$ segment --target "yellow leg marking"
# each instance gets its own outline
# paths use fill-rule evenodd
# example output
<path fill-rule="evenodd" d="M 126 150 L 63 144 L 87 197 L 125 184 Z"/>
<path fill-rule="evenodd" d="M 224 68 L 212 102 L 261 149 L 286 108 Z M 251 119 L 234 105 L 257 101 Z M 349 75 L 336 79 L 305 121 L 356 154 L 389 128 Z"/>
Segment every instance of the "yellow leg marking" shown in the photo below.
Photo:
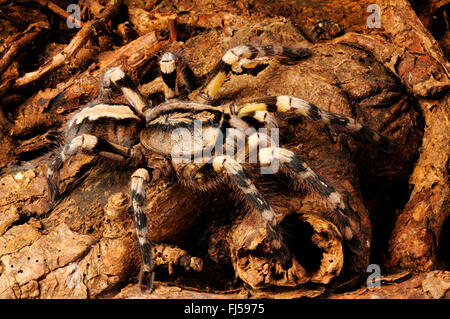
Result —
<path fill-rule="evenodd" d="M 214 98 L 216 95 L 219 89 L 222 85 L 226 78 L 226 73 L 222 71 L 221 71 L 213 78 L 207 86 L 205 90 L 205 92 L 210 98 Z"/>
<path fill-rule="evenodd" d="M 267 111 L 267 104 L 263 103 L 246 103 L 248 104 L 244 104 L 244 106 L 238 110 L 238 116 L 241 117 L 247 116 L 250 112 L 251 113 L 258 111 Z"/>

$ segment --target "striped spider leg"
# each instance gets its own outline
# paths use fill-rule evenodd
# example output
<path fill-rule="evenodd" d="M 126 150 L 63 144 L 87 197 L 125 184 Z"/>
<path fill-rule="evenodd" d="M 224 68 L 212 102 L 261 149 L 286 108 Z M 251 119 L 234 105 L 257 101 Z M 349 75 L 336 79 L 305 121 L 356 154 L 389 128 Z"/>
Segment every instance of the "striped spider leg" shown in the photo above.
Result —
<path fill-rule="evenodd" d="M 50 164 L 47 171 L 47 179 L 52 200 L 55 200 L 59 195 L 57 179 L 58 171 L 69 158 L 81 152 L 92 154 L 97 154 L 103 157 L 116 161 L 132 161 L 134 156 L 133 149 L 128 147 L 113 143 L 101 138 L 88 134 L 82 134 L 72 139 L 63 149 Z M 152 246 L 148 237 L 147 218 L 144 210 L 145 192 L 144 184 L 150 180 L 149 174 L 146 169 L 141 168 L 135 171 L 131 178 L 131 196 L 133 211 L 133 218 L 141 254 L 142 261 L 142 265 L 139 277 L 139 284 L 142 290 L 152 290 L 154 276 L 153 267 Z"/>
<path fill-rule="evenodd" d="M 100 92 L 108 92 L 115 88 L 116 89 L 120 89 L 127 100 L 139 116 L 143 116 L 146 110 L 152 107 L 142 95 L 131 79 L 118 67 L 114 67 L 109 69 L 105 72 L 102 80 L 102 84 Z"/>
<path fill-rule="evenodd" d="M 213 156 L 209 158 L 205 158 L 203 163 L 190 163 L 187 165 L 181 165 L 177 162 L 173 162 L 174 169 L 179 172 L 181 178 L 197 182 L 197 184 L 190 184 L 191 186 L 199 188 L 203 187 L 203 183 L 207 183 L 207 181 L 197 179 L 195 175 L 206 166 L 212 167 L 217 176 L 208 176 L 205 178 L 210 179 L 209 183 L 217 183 L 211 180 L 217 179 L 229 186 L 246 206 L 258 212 L 265 224 L 268 242 L 271 250 L 274 254 L 275 259 L 281 264 L 284 269 L 289 269 L 292 265 L 292 254 L 285 244 L 279 229 L 277 218 L 279 215 L 259 191 L 253 182 L 251 177 L 247 170 L 231 156 L 223 155 Z M 250 241 L 255 237 L 253 233 L 247 233 Z"/>
<path fill-rule="evenodd" d="M 328 217 L 338 228 L 348 243 L 350 248 L 356 253 L 359 251 L 358 240 L 355 235 L 359 230 L 360 226 L 359 216 L 348 206 L 343 197 L 334 187 L 311 169 L 303 158 L 299 156 L 290 150 L 278 146 L 270 136 L 264 133 L 257 132 L 247 137 L 247 145 L 239 151 L 236 157 L 241 158 L 245 157 L 251 163 L 250 157 L 256 158 L 259 166 L 266 167 L 265 174 L 273 174 L 277 175 L 282 174 L 290 180 L 289 184 L 295 192 L 304 189 L 315 193 L 325 200 L 332 209 L 332 213 L 325 213 Z M 245 152 L 245 154 L 240 153 Z"/>
<path fill-rule="evenodd" d="M 321 178 L 306 164 L 305 160 L 287 149 L 273 148 L 264 148 L 259 151 L 259 160 L 263 163 L 267 164 L 275 160 L 279 161 L 281 172 L 293 180 L 294 189 L 300 189 L 303 185 L 307 189 L 311 190 L 323 197 L 333 208 L 334 214 L 328 216 L 337 225 L 352 251 L 357 254 L 359 250 L 358 238 L 353 235 L 360 230 L 360 221 L 358 216 L 346 203 L 341 194 L 336 191 L 334 187 Z M 268 96 L 270 97 L 256 98 L 237 105 L 235 111 L 240 118 L 255 117 L 259 111 L 276 112 L 295 112 L 313 121 L 320 121 L 340 131 L 348 132 L 365 141 L 371 143 L 378 145 L 381 149 L 388 149 L 392 147 L 389 139 L 373 131 L 373 130 L 350 117 L 344 115 L 322 110 L 316 106 L 308 102 L 298 98 L 290 96 Z M 277 154 L 276 159 L 274 154 Z"/>
<path fill-rule="evenodd" d="M 284 113 L 287 112 L 294 112 L 307 118 L 313 121 L 320 121 L 339 131 L 347 132 L 365 141 L 376 145 L 382 149 L 389 150 L 392 146 L 390 140 L 382 135 L 380 135 L 367 126 L 364 125 L 352 118 L 344 115 L 322 110 L 312 103 L 296 97 L 284 95 L 278 96 L 271 96 L 253 99 L 243 102 L 236 106 L 236 112 L 240 118 L 247 117 L 254 117 L 257 112 L 263 111 Z"/>
<path fill-rule="evenodd" d="M 292 63 L 310 56 L 310 50 L 303 48 L 298 49 L 284 46 L 268 45 L 263 46 L 241 45 L 230 49 L 226 52 L 210 73 L 207 75 L 205 83 L 202 85 L 201 90 L 202 98 L 206 99 L 206 101 L 211 101 L 215 99 L 219 89 L 231 72 L 241 73 L 243 68 L 252 68 L 256 66 L 255 62 L 262 61 L 268 61 L 274 58 L 276 58 L 284 63 Z"/>
<path fill-rule="evenodd" d="M 66 160 L 81 151 L 86 152 L 97 153 L 113 160 L 122 160 L 130 154 L 124 154 L 124 147 L 130 147 L 139 143 L 138 133 L 144 124 L 143 114 L 148 108 L 146 101 L 133 83 L 120 68 L 111 68 L 104 73 L 98 97 L 96 101 L 89 104 L 74 114 L 66 124 L 65 137 L 66 144 L 58 155 L 51 162 L 47 170 L 47 179 L 52 202 L 60 196 L 57 182 L 60 170 Z M 131 105 L 115 104 L 102 99 L 109 97 L 114 89 L 120 89 Z M 98 144 L 93 144 L 97 136 L 101 138 Z"/>
<path fill-rule="evenodd" d="M 60 170 L 68 159 L 80 153 L 84 153 L 96 155 L 112 160 L 137 165 L 143 164 L 139 140 L 139 132 L 144 125 L 143 113 L 147 110 L 148 106 L 145 100 L 129 78 L 118 68 L 111 68 L 104 74 L 99 95 L 100 97 L 109 95 L 109 92 L 116 88 L 120 89 L 131 105 L 117 104 L 99 101 L 90 104 L 74 114 L 66 124 L 65 137 L 66 143 L 59 154 L 49 164 L 46 175 L 50 194 L 50 198 L 53 203 L 60 195 L 58 178 Z M 147 169 L 138 169 L 131 177 L 131 197 L 134 216 L 134 222 L 142 259 L 141 271 L 139 277 L 139 283 L 142 289 L 151 291 L 154 277 L 152 251 L 152 247 L 148 238 L 147 219 L 143 206 L 145 197 L 144 186 L 150 179 Z"/>
<path fill-rule="evenodd" d="M 165 52 L 161 57 L 159 63 L 161 75 L 163 80 L 164 88 L 164 93 L 166 100 L 176 98 L 179 94 L 179 83 L 178 74 L 181 74 L 183 81 L 187 88 L 189 92 L 191 92 L 198 88 L 199 84 L 197 77 L 186 62 L 182 56 L 171 52 Z"/>
<path fill-rule="evenodd" d="M 134 216 L 134 220 L 136 232 L 142 260 L 141 268 L 138 279 L 139 285 L 142 291 L 146 291 L 151 292 L 153 289 L 154 276 L 155 278 L 152 250 L 152 245 L 149 239 L 147 224 L 147 217 L 145 211 L 145 186 L 150 180 L 150 176 L 147 169 L 141 168 L 134 172 L 131 178 L 131 197 Z"/>
<path fill-rule="evenodd" d="M 275 58 L 284 63 L 292 63 L 310 56 L 310 51 L 304 48 L 298 49 L 284 46 L 268 45 L 262 46 L 242 45 L 229 49 L 215 66 L 206 76 L 206 81 L 202 84 L 181 56 L 171 52 L 167 52 L 163 54 L 160 60 L 160 68 L 163 81 L 166 99 L 175 98 L 178 94 L 178 85 L 177 73 L 181 72 L 183 80 L 190 93 L 200 87 L 200 91 L 194 98 L 195 101 L 208 104 L 212 103 L 216 97 L 219 89 L 232 71 L 236 73 L 242 73 L 242 68 L 254 68 L 259 61 L 268 61 Z"/>

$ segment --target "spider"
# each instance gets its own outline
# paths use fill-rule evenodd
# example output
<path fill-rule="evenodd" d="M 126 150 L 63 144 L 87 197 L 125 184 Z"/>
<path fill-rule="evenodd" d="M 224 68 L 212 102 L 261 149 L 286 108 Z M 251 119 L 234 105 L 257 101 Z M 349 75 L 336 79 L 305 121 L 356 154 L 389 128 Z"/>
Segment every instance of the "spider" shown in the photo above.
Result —
<path fill-rule="evenodd" d="M 249 207 L 259 212 L 267 232 L 266 248 L 270 248 L 276 262 L 288 269 L 292 266 L 291 253 L 284 243 L 279 227 L 278 214 L 261 194 L 253 182 L 250 174 L 238 158 L 249 158 L 250 154 L 255 155 L 256 164 L 266 168 L 276 161 L 278 169 L 272 174 L 282 174 L 292 181 L 291 186 L 294 191 L 303 187 L 317 193 L 331 205 L 331 217 L 346 240 L 354 250 L 358 251 L 357 233 L 360 221 L 357 215 L 333 186 L 315 173 L 307 164 L 305 160 L 290 150 L 273 145 L 272 137 L 262 131 L 254 131 L 244 136 L 245 144 L 241 148 L 231 147 L 233 152 L 229 152 L 230 139 L 229 128 L 240 134 L 257 123 L 262 127 L 274 127 L 275 121 L 270 112 L 294 112 L 313 121 L 321 121 L 335 128 L 361 136 L 374 143 L 382 143 L 386 139 L 350 117 L 326 111 L 300 98 L 285 95 L 256 98 L 240 103 L 217 104 L 217 92 L 231 72 L 241 73 L 243 69 L 251 68 L 261 61 L 268 61 L 275 58 L 284 63 L 294 63 L 311 55 L 310 50 L 274 45 L 258 46 L 242 45 L 228 49 L 221 59 L 202 81 L 197 77 L 181 55 L 170 52 L 162 54 L 159 61 L 166 101 L 154 107 L 145 99 L 131 80 L 120 68 L 111 68 L 104 73 L 97 98 L 71 116 L 65 126 L 65 144 L 60 152 L 51 160 L 46 172 L 50 196 L 53 202 L 60 197 L 59 186 L 59 171 L 68 159 L 81 152 L 93 154 L 138 168 L 131 176 L 131 203 L 135 228 L 141 256 L 141 269 L 138 277 L 140 288 L 144 291 L 151 292 L 153 288 L 154 272 L 151 243 L 148 237 L 147 220 L 145 209 L 145 185 L 161 176 L 171 176 L 182 185 L 206 192 L 217 186 L 226 184 Z M 200 143 L 181 157 L 174 156 L 174 148 L 178 145 L 173 133 L 181 129 L 201 136 Z M 111 102 L 111 94 L 116 91 L 122 93 L 130 104 L 119 104 Z M 182 81 L 190 94 L 190 99 L 180 99 Z M 185 145 L 192 142 L 184 140 Z"/>

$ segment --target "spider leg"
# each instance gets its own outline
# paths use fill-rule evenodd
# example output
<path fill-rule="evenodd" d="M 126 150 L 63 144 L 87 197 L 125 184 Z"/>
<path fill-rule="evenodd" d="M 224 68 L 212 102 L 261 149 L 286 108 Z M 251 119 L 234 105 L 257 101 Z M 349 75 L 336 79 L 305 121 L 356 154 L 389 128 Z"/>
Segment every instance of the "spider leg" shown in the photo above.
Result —
<path fill-rule="evenodd" d="M 340 193 L 335 190 L 333 186 L 324 180 L 319 176 L 309 167 L 304 159 L 288 149 L 278 147 L 277 140 L 265 133 L 258 131 L 248 136 L 246 145 L 236 150 L 236 158 L 241 160 L 245 159 L 250 163 L 256 163 L 268 169 L 260 171 L 263 174 L 275 174 L 282 173 L 288 177 L 294 190 L 306 189 L 314 192 L 326 200 L 333 209 L 334 215 L 330 216 L 347 240 L 351 240 L 353 237 L 354 229 L 358 228 L 358 225 L 352 225 L 353 219 L 359 223 L 359 218 L 351 208 L 344 201 Z"/>
<path fill-rule="evenodd" d="M 102 86 L 100 91 L 111 91 L 114 86 L 120 89 L 127 100 L 133 107 L 137 113 L 138 113 L 142 116 L 144 113 L 150 106 L 140 92 L 131 79 L 119 68 L 115 67 L 107 70 L 103 76 L 102 82 Z"/>
<path fill-rule="evenodd" d="M 171 52 L 165 52 L 161 57 L 160 62 L 159 60 L 160 69 L 164 85 L 164 93 L 166 99 L 171 99 L 176 97 L 179 93 L 179 86 L 177 74 L 180 72 L 183 80 L 189 92 L 191 92 L 198 88 L 198 80 L 196 76 L 192 70 L 185 61 L 182 56 L 176 54 Z"/>
<path fill-rule="evenodd" d="M 173 98 L 178 95 L 177 71 L 176 58 L 175 54 L 169 52 L 165 52 L 162 56 L 160 60 L 160 70 L 164 85 L 164 89 L 165 99 L 169 99 Z"/>
<path fill-rule="evenodd" d="M 49 186 L 50 197 L 53 202 L 60 196 L 58 184 L 59 172 L 64 163 L 71 157 L 81 152 L 91 153 L 95 153 L 107 158 L 118 161 L 125 161 L 131 157 L 132 150 L 130 148 L 110 142 L 102 138 L 99 138 L 93 135 L 83 134 L 72 139 L 69 143 L 65 145 L 62 151 L 52 160 L 47 169 L 46 173 L 48 186 Z"/>
<path fill-rule="evenodd" d="M 220 174 L 232 183 L 233 186 L 238 190 L 242 197 L 249 206 L 258 211 L 266 224 L 267 233 L 271 249 L 276 253 L 276 258 L 286 270 L 291 267 L 291 255 L 289 250 L 285 245 L 282 238 L 281 233 L 278 228 L 277 221 L 277 214 L 275 211 L 263 196 L 259 192 L 253 183 L 249 174 L 236 160 L 228 156 L 217 156 L 212 158 L 212 165 L 215 171 Z"/>
<path fill-rule="evenodd" d="M 256 67 L 255 62 L 269 60 L 273 58 L 278 58 L 281 62 L 288 63 L 294 62 L 304 58 L 310 56 L 310 51 L 306 49 L 298 49 L 282 46 L 269 45 L 263 46 L 241 45 L 230 49 L 224 54 L 222 58 L 208 75 L 206 82 L 202 85 L 200 98 L 202 98 L 207 101 L 212 101 L 216 96 L 219 89 L 231 71 L 242 73 L 242 67 L 251 68 Z"/>
<path fill-rule="evenodd" d="M 360 243 L 354 234 L 360 230 L 360 221 L 359 217 L 347 204 L 340 193 L 335 190 L 333 186 L 324 180 L 313 171 L 307 164 L 305 160 L 291 151 L 283 148 L 278 147 L 278 136 L 267 135 L 268 132 L 254 131 L 254 133 L 249 133 L 245 144 L 236 149 L 233 138 L 229 142 L 227 137 L 227 150 L 230 149 L 234 150 L 235 157 L 240 161 L 245 160 L 250 163 L 258 163 L 261 167 L 261 174 L 277 174 L 282 173 L 291 180 L 291 185 L 294 190 L 306 189 L 319 195 L 326 200 L 329 205 L 333 208 L 333 214 L 327 214 L 341 232 L 351 250 L 357 254 L 360 249 Z M 242 136 L 246 136 L 249 131 L 243 131 L 247 128 L 234 125 L 239 123 L 230 121 L 230 124 L 240 131 Z"/>
<path fill-rule="evenodd" d="M 276 119 L 273 115 L 266 111 L 256 111 L 254 114 L 253 118 L 263 125 L 264 127 L 269 128 L 273 128 L 278 127 L 278 123 Z"/>
<path fill-rule="evenodd" d="M 293 152 L 284 148 L 274 147 L 268 147 L 259 149 L 258 158 L 260 165 L 271 165 L 274 161 L 278 161 L 279 167 L 276 173 L 282 173 L 291 179 L 293 190 L 305 189 L 313 191 L 326 200 L 329 205 L 333 208 L 333 214 L 327 214 L 339 229 L 352 250 L 357 254 L 360 249 L 358 241 L 355 235 L 355 231 L 359 231 L 360 227 L 360 221 L 359 217 L 354 210 L 350 208 L 344 200 L 342 195 L 329 183 L 324 180 L 319 176 L 309 167 L 304 159 Z"/>
<path fill-rule="evenodd" d="M 282 112 L 282 113 L 292 111 L 304 116 L 313 121 L 321 121 L 338 130 L 351 133 L 367 142 L 373 143 L 378 145 L 382 148 L 387 149 L 391 148 L 391 143 L 388 138 L 378 134 L 371 129 L 352 118 L 344 115 L 322 110 L 313 104 L 299 98 L 291 96 L 268 96 L 270 97 L 256 98 L 243 103 L 236 106 L 238 117 L 254 117 L 257 111 Z"/>
<path fill-rule="evenodd" d="M 246 122 L 248 126 L 255 126 L 253 125 L 255 124 L 248 120 L 253 120 L 259 123 L 262 127 L 269 128 L 274 128 L 278 127 L 278 122 L 276 118 L 270 112 L 266 111 L 256 111 L 251 114 L 251 116 L 244 116 L 240 119 L 237 115 L 233 114 L 230 115 L 231 119 L 230 118 L 231 121 L 236 120 L 240 120 Z M 230 107 L 230 111 L 232 112 L 236 110 L 236 106 L 232 104 Z M 231 126 L 235 127 L 231 122 Z"/>
<path fill-rule="evenodd" d="M 131 198 L 134 215 L 134 223 L 142 260 L 142 264 L 139 276 L 139 283 L 141 290 L 151 292 L 153 288 L 153 283 L 155 274 L 154 269 L 152 251 L 152 245 L 148 237 L 147 218 L 145 212 L 145 185 L 150 179 L 149 173 L 146 169 L 140 168 L 134 172 L 131 178 Z"/>

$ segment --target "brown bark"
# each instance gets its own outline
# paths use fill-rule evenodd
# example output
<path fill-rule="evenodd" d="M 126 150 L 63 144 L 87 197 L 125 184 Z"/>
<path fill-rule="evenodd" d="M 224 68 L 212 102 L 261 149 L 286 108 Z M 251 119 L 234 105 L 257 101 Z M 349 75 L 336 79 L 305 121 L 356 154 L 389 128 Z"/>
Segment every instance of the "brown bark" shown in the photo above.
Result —
<path fill-rule="evenodd" d="M 29 50 L 38 43 L 40 38 L 48 31 L 48 24 L 39 22 L 30 26 L 24 31 L 18 34 L 11 39 L 7 45 L 9 46 L 8 50 L 3 55 L 0 61 L 0 74 L 3 74 L 11 64 L 19 59 Z M 5 94 L 11 87 L 13 83 L 13 79 L 4 78 L 4 82 L 0 86 L 0 96 Z M 1 106 L 0 109 L 0 125 L 9 128 L 11 127 L 11 123 L 6 117 Z"/>
<path fill-rule="evenodd" d="M 73 23 L 81 27 L 83 26 L 83 23 L 74 17 L 69 14 L 70 13 L 65 10 L 64 10 L 60 7 L 51 1 L 45 0 L 33 0 L 38 3 L 42 6 L 49 9 L 53 12 L 61 17 L 65 20 L 71 19 Z"/>
<path fill-rule="evenodd" d="M 16 81 L 15 91 L 27 98 L 11 111 L 15 120 L 10 136 L 1 136 L 6 152 L 0 152 L 0 269 L 0 298 L 88 298 L 113 295 L 115 289 L 135 283 L 140 261 L 129 204 L 129 179 L 134 169 L 104 164 L 87 155 L 80 155 L 64 165 L 61 174 L 62 199 L 53 208 L 49 204 L 45 173 L 51 154 L 43 154 L 59 146 L 65 121 L 84 104 L 96 99 L 102 73 L 110 67 L 119 66 L 139 84 L 145 96 L 156 105 L 163 101 L 161 80 L 158 74 L 158 56 L 164 49 L 181 53 L 197 75 L 204 76 L 230 47 L 248 43 L 262 45 L 273 43 L 310 48 L 313 56 L 296 64 L 286 65 L 272 61 L 247 74 L 230 76 L 219 92 L 221 103 L 227 103 L 267 95 L 293 95 L 309 101 L 324 109 L 354 117 L 397 142 L 392 153 L 384 153 L 353 138 L 292 115 L 278 115 L 281 144 L 305 158 L 310 167 L 342 193 L 361 219 L 361 228 L 356 235 L 361 245 L 361 255 L 350 253 L 337 228 L 327 216 L 329 209 L 323 200 L 310 193 L 294 192 L 282 181 L 258 174 L 257 168 L 249 168 L 257 186 L 279 213 L 287 244 L 293 253 L 293 268 L 282 270 L 264 242 L 266 234 L 260 214 L 243 209 L 226 186 L 210 193 L 195 192 L 167 179 L 149 183 L 146 192 L 150 239 L 156 244 L 154 251 L 157 273 L 155 297 L 222 298 L 296 298 L 323 296 L 329 288 L 349 288 L 364 280 L 368 263 L 380 254 L 380 232 L 388 233 L 390 255 L 385 265 L 406 267 L 414 270 L 429 269 L 436 266 L 436 250 L 444 221 L 448 216 L 448 86 L 448 62 L 438 44 L 423 26 L 410 6 L 404 1 L 381 1 L 383 30 L 369 30 L 352 24 L 363 19 L 357 8 L 365 8 L 366 2 L 346 1 L 334 12 L 335 2 L 295 8 L 284 3 L 275 9 L 270 1 L 254 3 L 204 0 L 198 3 L 180 2 L 177 10 L 163 2 L 126 2 L 129 22 L 121 22 L 123 28 L 135 28 L 131 43 L 121 27 L 113 27 L 91 44 L 99 53 L 90 57 L 94 60 L 59 80 L 49 75 L 69 62 L 78 63 L 83 58 L 77 54 L 97 30 L 118 14 L 121 1 L 112 1 L 106 11 L 95 1 L 86 2 L 96 19 L 87 22 L 64 49 Z M 418 296 L 443 297 L 447 290 L 447 274 L 441 273 L 419 278 L 424 290 Z M 315 17 L 334 19 L 351 32 L 340 36 L 331 20 L 327 35 L 316 38 L 304 31 L 313 29 Z M 408 202 L 395 198 L 403 192 L 385 186 L 399 180 L 415 186 Z M 385 210 L 403 212 L 391 218 L 395 225 L 392 232 L 377 221 Z M 116 296 L 122 299 L 139 295 L 132 284 Z M 404 287 L 388 292 L 383 296 L 398 296 Z M 380 280 L 397 283 L 397 276 L 385 276 Z M 371 296 L 365 289 L 352 295 Z M 304 21 L 299 21 L 300 11 L 308 18 Z M 35 88 L 31 83 L 43 83 L 45 87 Z"/>
<path fill-rule="evenodd" d="M 46 30 L 49 26 L 41 22 L 28 27 L 26 30 L 17 35 L 10 41 L 8 50 L 3 56 L 0 61 L 0 73 L 2 73 L 8 68 L 10 64 L 21 56 L 25 54 L 26 50 L 35 44 Z"/>
<path fill-rule="evenodd" d="M 380 1 L 384 31 L 389 32 L 391 43 L 386 43 L 382 37 L 350 33 L 338 39 L 338 42 L 361 46 L 374 53 L 375 58 L 396 74 L 411 94 L 416 97 L 425 121 L 425 130 L 419 158 L 409 179 L 412 191 L 408 202 L 397 219 L 391 236 L 389 248 L 391 266 L 413 269 L 431 269 L 437 266 L 437 250 L 443 224 L 449 215 L 448 157 L 450 152 L 449 103 L 448 91 L 450 83 L 448 71 L 449 63 L 436 41 L 425 28 L 407 1 L 388 2 Z"/>
<path fill-rule="evenodd" d="M 64 50 L 53 57 L 45 63 L 37 70 L 26 74 L 15 81 L 15 87 L 17 88 L 27 85 L 40 79 L 56 69 L 60 68 L 64 63 L 78 52 L 82 47 L 93 35 L 95 30 L 103 27 L 117 16 L 122 6 L 122 0 L 111 0 L 109 4 L 97 19 L 92 20 L 85 24 Z"/>
<path fill-rule="evenodd" d="M 425 131 L 422 143 L 420 157 L 410 178 L 410 184 L 414 187 L 410 198 L 403 211 L 399 216 L 392 234 L 390 250 L 391 254 L 391 265 L 419 269 L 431 269 L 437 266 L 436 253 L 443 224 L 450 214 L 448 171 L 449 156 L 450 152 L 449 97 L 448 89 L 450 85 L 449 70 L 449 64 L 438 44 L 431 35 L 423 26 L 408 3 L 399 1 L 395 6 L 382 2 L 382 11 L 389 22 L 385 27 L 390 33 L 394 44 L 398 46 L 404 47 L 404 54 L 397 62 L 397 71 L 399 78 L 407 84 L 418 98 L 419 105 L 425 120 Z M 414 56 L 414 62 L 409 58 Z M 417 78 L 417 74 L 423 75 Z M 439 97 L 440 92 L 443 96 Z"/>

